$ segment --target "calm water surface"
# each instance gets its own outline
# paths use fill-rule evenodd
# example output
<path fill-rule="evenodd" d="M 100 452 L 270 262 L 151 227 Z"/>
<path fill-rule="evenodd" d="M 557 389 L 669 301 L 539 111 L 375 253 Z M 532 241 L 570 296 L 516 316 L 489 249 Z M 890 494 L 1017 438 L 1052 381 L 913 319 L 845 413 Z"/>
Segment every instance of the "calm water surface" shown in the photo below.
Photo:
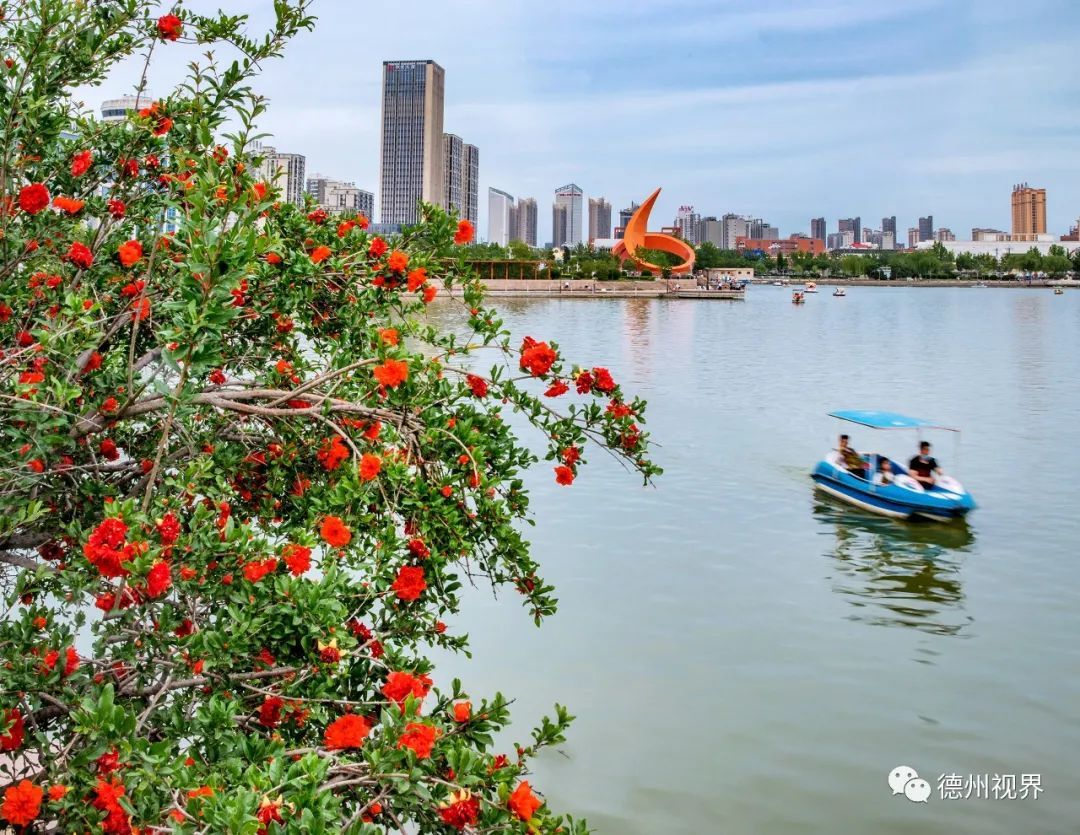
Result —
<path fill-rule="evenodd" d="M 756 286 L 743 303 L 646 300 L 499 300 L 512 333 L 559 340 L 566 356 L 609 367 L 625 389 L 645 395 L 664 476 L 649 490 L 599 454 L 572 488 L 558 488 L 544 466 L 531 479 L 539 525 L 530 533 L 536 554 L 561 595 L 560 613 L 537 630 L 512 595 L 495 602 L 487 592 L 473 595 L 452 628 L 472 634 L 474 659 L 445 659 L 440 678 L 459 675 L 475 695 L 501 690 L 515 698 L 513 739 L 525 739 L 532 722 L 558 700 L 579 717 L 562 752 L 543 757 L 534 782 L 554 804 L 607 833 L 1063 833 L 1080 831 L 1080 487 L 1080 294 L 1031 290 L 851 288 L 845 300 L 822 293 L 795 308 L 787 290 Z M 836 408 L 885 408 L 929 417 L 964 428 L 959 457 L 946 433 L 934 438 L 938 456 L 973 492 L 980 506 L 966 528 L 915 526 L 879 519 L 815 497 L 808 472 L 838 428 L 825 414 Z M 936 785 L 943 774 L 1040 774 L 1044 791 L 1037 800 L 940 800 Z M 891 796 L 885 775 L 900 764 L 915 767 L 936 789 L 927 805 Z M 910 455 L 908 438 L 852 428 L 856 448 Z M 434 314 L 450 323 L 455 309 L 449 304 Z"/>

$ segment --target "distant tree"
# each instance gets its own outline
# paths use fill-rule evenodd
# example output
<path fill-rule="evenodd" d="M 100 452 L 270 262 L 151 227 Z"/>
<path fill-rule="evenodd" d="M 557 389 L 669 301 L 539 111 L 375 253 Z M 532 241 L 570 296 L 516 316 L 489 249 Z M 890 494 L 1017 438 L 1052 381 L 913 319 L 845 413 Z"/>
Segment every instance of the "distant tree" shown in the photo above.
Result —
<path fill-rule="evenodd" d="M 515 260 L 531 260 L 536 258 L 535 250 L 521 240 L 514 240 L 510 242 L 508 249 L 511 258 Z"/>
<path fill-rule="evenodd" d="M 696 248 L 695 253 L 696 260 L 695 261 L 696 266 L 701 269 L 708 269 L 723 266 L 721 263 L 721 251 L 713 242 L 706 241 Z"/>

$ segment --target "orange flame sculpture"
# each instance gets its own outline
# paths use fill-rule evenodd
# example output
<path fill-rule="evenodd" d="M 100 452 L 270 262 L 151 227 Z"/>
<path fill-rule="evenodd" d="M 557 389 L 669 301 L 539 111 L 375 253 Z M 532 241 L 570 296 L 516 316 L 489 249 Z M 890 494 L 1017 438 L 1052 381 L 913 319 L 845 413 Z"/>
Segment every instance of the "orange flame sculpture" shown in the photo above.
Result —
<path fill-rule="evenodd" d="M 688 243 L 676 237 L 665 234 L 647 232 L 647 224 L 651 210 L 661 190 L 658 188 L 633 214 L 626 226 L 623 239 L 618 242 L 612 251 L 614 255 L 624 261 L 629 258 L 641 269 L 657 274 L 662 273 L 663 268 L 636 257 L 635 253 L 640 248 L 659 250 L 670 253 L 683 259 L 682 263 L 670 269 L 673 274 L 683 274 L 692 272 L 695 260 L 695 251 Z"/>

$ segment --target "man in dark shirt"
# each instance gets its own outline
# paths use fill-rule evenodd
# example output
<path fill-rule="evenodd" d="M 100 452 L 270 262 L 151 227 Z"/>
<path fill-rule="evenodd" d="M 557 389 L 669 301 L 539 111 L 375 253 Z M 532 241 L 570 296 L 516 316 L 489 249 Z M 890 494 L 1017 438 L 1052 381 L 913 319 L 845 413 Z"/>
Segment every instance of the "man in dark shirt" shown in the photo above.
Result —
<path fill-rule="evenodd" d="M 925 441 L 920 443 L 920 453 L 910 459 L 909 466 L 910 475 L 926 488 L 931 488 L 935 483 L 935 475 L 942 471 L 936 459 L 931 454 L 931 444 Z"/>

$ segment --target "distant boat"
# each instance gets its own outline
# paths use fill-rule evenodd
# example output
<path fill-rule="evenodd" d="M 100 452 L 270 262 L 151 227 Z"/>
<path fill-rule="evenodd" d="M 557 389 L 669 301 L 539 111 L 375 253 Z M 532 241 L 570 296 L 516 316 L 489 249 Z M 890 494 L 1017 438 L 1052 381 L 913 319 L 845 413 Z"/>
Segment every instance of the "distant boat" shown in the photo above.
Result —
<path fill-rule="evenodd" d="M 818 292 L 816 283 L 812 281 L 808 281 L 805 285 L 805 292 L 810 293 L 816 293 Z"/>
<path fill-rule="evenodd" d="M 842 287 L 836 287 L 832 295 L 835 297 L 846 297 L 846 289 Z"/>
<path fill-rule="evenodd" d="M 1055 287 L 1054 290 L 1054 294 L 1057 295 L 1063 295 L 1064 293 L 1064 289 L 1060 287 Z"/>
<path fill-rule="evenodd" d="M 792 302 L 794 304 L 805 304 L 805 299 L 804 292 L 796 290 L 797 291 L 793 291 Z"/>
<path fill-rule="evenodd" d="M 773 282 L 773 286 L 779 286 L 777 287 L 783 286 L 784 283 L 780 280 L 778 279 Z"/>
<path fill-rule="evenodd" d="M 976 288 L 987 288 L 988 284 L 987 286 L 984 282 L 979 282 L 972 287 Z"/>

